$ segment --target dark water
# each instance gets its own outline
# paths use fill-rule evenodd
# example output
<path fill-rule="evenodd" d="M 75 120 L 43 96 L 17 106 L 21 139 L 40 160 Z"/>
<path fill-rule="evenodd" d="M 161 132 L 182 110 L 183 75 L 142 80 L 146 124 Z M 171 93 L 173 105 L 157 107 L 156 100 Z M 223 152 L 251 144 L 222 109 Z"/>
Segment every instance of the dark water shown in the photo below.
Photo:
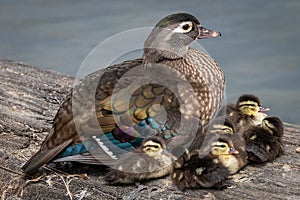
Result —
<path fill-rule="evenodd" d="M 227 101 L 235 100 L 242 93 L 253 93 L 261 98 L 264 105 L 271 108 L 269 114 L 278 116 L 287 122 L 300 124 L 300 22 L 300 0 L 271 0 L 267 1 L 255 0 L 250 1 L 228 0 L 205 0 L 165 1 L 158 0 L 144 1 L 137 0 L 127 1 L 90 1 L 71 0 L 67 1 L 28 1 L 0 0 L 0 57 L 16 60 L 42 68 L 55 70 L 75 76 L 83 60 L 95 46 L 112 35 L 129 29 L 153 26 L 159 20 L 170 13 L 179 12 L 189 12 L 198 17 L 204 26 L 221 31 L 223 36 L 217 39 L 205 40 L 200 41 L 202 45 L 217 61 L 223 69 L 227 79 Z M 119 49 L 120 44 L 116 43 L 111 47 Z"/>

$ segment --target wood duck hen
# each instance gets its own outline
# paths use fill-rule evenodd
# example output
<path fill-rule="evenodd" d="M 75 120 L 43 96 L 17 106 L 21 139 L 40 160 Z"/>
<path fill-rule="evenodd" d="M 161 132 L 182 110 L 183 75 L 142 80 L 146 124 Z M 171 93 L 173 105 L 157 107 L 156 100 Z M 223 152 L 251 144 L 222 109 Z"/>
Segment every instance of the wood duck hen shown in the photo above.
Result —
<path fill-rule="evenodd" d="M 54 160 L 73 161 L 95 164 L 104 164 L 115 163 L 124 153 L 134 150 L 140 146 L 144 138 L 159 134 L 163 134 L 168 139 L 184 134 L 179 128 L 180 124 L 177 117 L 172 117 L 173 113 L 180 114 L 180 119 L 185 121 L 196 120 L 201 125 L 206 125 L 219 109 L 223 99 L 225 82 L 223 72 L 215 61 L 207 54 L 197 49 L 190 48 L 188 44 L 198 39 L 219 37 L 221 33 L 204 28 L 194 16 L 186 13 L 178 13 L 167 16 L 157 23 L 146 40 L 144 46 L 144 53 L 142 58 L 126 61 L 122 63 L 110 66 L 105 69 L 94 72 L 83 79 L 66 98 L 55 116 L 53 126 L 38 152 L 32 156 L 22 168 L 25 174 L 33 174 L 44 164 Z"/>

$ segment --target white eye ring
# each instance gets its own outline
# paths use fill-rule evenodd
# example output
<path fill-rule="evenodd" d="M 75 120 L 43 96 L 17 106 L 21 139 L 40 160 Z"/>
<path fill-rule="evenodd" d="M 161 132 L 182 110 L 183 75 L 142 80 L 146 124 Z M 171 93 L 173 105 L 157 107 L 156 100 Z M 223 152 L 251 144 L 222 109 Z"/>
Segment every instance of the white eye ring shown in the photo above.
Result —
<path fill-rule="evenodd" d="M 180 23 L 178 27 L 173 30 L 172 32 L 179 33 L 187 33 L 191 31 L 193 27 L 193 23 L 190 21 L 186 21 L 181 23 Z"/>

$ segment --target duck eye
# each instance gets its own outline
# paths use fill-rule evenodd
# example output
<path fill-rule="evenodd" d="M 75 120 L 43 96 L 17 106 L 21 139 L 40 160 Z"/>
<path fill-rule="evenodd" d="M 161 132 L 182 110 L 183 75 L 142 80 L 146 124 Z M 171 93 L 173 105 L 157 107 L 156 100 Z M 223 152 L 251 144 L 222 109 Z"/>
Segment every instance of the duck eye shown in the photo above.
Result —
<path fill-rule="evenodd" d="M 178 33 L 187 33 L 191 31 L 193 26 L 192 22 L 188 21 L 180 23 L 178 27 L 173 30 L 173 32 Z"/>
<path fill-rule="evenodd" d="M 225 148 L 227 146 L 223 145 L 220 145 L 221 148 Z"/>
<path fill-rule="evenodd" d="M 182 27 L 183 30 L 188 30 L 190 27 L 190 25 L 188 24 L 184 24 Z"/>

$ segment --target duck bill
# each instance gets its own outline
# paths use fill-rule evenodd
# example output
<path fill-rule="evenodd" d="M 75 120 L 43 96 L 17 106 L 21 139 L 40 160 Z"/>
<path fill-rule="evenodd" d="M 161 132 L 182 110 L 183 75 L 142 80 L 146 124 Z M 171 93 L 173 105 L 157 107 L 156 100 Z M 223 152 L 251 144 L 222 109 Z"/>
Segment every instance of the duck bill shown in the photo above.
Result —
<path fill-rule="evenodd" d="M 261 106 L 259 108 L 259 112 L 263 112 L 268 111 L 271 109 L 269 108 L 265 108 Z"/>
<path fill-rule="evenodd" d="M 221 33 L 213 30 L 210 30 L 201 26 L 199 26 L 199 34 L 197 38 L 200 39 L 213 38 L 221 36 Z"/>
<path fill-rule="evenodd" d="M 232 154 L 239 154 L 239 150 L 238 152 L 235 148 L 230 148 L 229 152 L 227 153 Z"/>
<path fill-rule="evenodd" d="M 168 150 L 164 149 L 162 152 L 162 155 L 169 156 L 170 156 L 170 154 Z"/>

